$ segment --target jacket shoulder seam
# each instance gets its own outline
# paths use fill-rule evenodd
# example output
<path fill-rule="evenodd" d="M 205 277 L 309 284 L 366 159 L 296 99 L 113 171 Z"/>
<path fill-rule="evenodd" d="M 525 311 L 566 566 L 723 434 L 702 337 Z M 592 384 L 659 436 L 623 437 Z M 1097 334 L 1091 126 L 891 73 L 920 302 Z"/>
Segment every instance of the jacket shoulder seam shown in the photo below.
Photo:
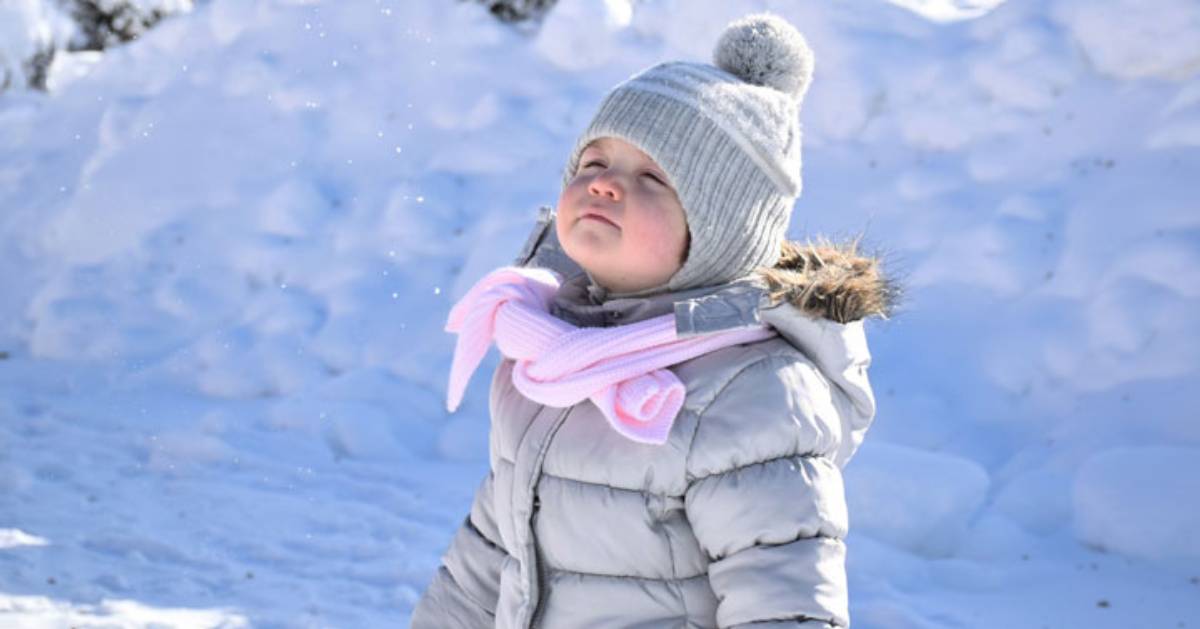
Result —
<path fill-rule="evenodd" d="M 604 489 L 635 493 L 662 498 L 680 498 L 683 496 L 667 493 L 662 493 L 650 491 L 638 488 L 631 488 L 608 484 L 604 482 L 585 480 L 561 475 L 542 470 L 541 477 L 549 477 L 558 481 L 569 482 L 599 487 Z"/>
<path fill-rule="evenodd" d="M 709 574 L 705 572 L 690 576 L 684 577 L 656 577 L 636 575 L 614 574 L 608 574 L 576 570 L 554 567 L 546 567 L 549 572 L 561 574 L 571 574 L 594 578 L 618 579 L 648 581 L 656 581 L 668 583 L 709 578 Z"/>
<path fill-rule="evenodd" d="M 689 480 L 689 484 L 695 483 L 712 477 L 725 475 L 739 470 L 780 460 L 802 458 L 813 459 L 830 458 L 825 455 L 818 452 L 806 452 L 804 453 L 791 453 L 743 463 L 740 463 L 728 468 L 698 476 L 694 476 Z"/>
<path fill-rule="evenodd" d="M 819 531 L 811 535 L 798 535 L 782 542 L 768 542 L 756 541 L 748 546 L 724 555 L 710 556 L 709 557 L 711 563 L 716 563 L 743 552 L 754 549 L 769 549 L 782 547 L 804 541 L 815 540 L 820 540 L 824 543 L 831 543 L 845 545 L 845 539 L 842 537 L 824 534 Z"/>

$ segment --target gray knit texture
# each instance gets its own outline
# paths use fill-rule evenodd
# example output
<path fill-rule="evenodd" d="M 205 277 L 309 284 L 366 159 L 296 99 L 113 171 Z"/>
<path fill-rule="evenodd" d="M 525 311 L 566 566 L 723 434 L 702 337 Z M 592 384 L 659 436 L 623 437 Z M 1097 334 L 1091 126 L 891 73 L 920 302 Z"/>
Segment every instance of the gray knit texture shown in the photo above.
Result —
<path fill-rule="evenodd" d="M 789 23 L 772 13 L 746 16 L 728 25 L 714 50 L 714 65 L 681 61 L 656 64 L 614 87 L 574 146 L 563 174 L 564 189 L 576 171 L 581 153 L 591 141 L 603 137 L 619 138 L 640 148 L 665 171 L 684 208 L 691 240 L 687 261 L 665 284 L 634 292 L 609 294 L 613 297 L 629 297 L 721 284 L 744 276 L 761 266 L 772 266 L 777 261 L 795 201 L 801 190 L 801 133 L 798 113 L 812 76 L 813 56 L 802 35 Z"/>

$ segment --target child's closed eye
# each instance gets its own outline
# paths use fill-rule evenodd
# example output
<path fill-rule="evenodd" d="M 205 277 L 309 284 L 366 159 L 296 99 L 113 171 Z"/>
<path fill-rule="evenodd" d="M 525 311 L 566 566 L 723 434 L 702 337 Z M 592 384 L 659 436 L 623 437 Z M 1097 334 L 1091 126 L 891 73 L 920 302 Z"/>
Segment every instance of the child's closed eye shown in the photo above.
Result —
<path fill-rule="evenodd" d="M 643 176 L 649 178 L 657 183 L 662 185 L 666 185 L 666 182 L 661 177 L 656 174 L 652 172 L 643 173 Z"/>
<path fill-rule="evenodd" d="M 663 186 L 668 186 L 668 185 L 663 177 L 652 171 L 648 171 L 641 173 L 641 176 L 647 178 L 656 183 Z M 579 167 L 578 170 L 582 171 L 593 166 L 597 166 L 602 168 L 606 166 L 604 162 L 598 159 L 584 160 Z"/>

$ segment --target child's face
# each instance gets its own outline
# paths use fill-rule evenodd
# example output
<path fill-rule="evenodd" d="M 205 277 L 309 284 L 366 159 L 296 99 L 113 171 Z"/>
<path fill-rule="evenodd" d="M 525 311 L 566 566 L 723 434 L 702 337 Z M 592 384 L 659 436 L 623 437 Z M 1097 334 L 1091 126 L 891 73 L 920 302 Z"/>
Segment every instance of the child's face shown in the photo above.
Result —
<path fill-rule="evenodd" d="M 557 235 L 566 253 L 604 287 L 615 292 L 630 292 L 663 284 L 681 267 L 687 251 L 688 232 L 684 211 L 663 170 L 647 155 L 633 145 L 619 139 L 605 137 L 592 142 L 581 155 L 577 171 L 563 191 L 558 202 L 556 223 Z"/>

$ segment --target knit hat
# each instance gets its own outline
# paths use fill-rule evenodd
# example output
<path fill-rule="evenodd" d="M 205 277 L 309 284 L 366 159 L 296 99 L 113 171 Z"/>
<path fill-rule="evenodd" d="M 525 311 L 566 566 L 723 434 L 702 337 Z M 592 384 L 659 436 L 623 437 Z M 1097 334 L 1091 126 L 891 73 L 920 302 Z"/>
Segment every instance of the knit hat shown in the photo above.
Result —
<path fill-rule="evenodd" d="M 726 283 L 777 261 L 795 200 L 801 192 L 801 140 L 799 110 L 813 72 L 814 58 L 802 34 L 777 14 L 763 13 L 746 16 L 727 25 L 715 48 L 712 65 L 692 62 L 667 62 L 650 67 L 614 87 L 572 150 L 564 172 L 563 187 L 574 177 L 582 151 L 596 138 L 615 136 L 638 147 L 664 169 L 683 206 L 690 234 L 690 248 L 685 263 L 664 285 L 623 295 L 627 297 Z"/>

